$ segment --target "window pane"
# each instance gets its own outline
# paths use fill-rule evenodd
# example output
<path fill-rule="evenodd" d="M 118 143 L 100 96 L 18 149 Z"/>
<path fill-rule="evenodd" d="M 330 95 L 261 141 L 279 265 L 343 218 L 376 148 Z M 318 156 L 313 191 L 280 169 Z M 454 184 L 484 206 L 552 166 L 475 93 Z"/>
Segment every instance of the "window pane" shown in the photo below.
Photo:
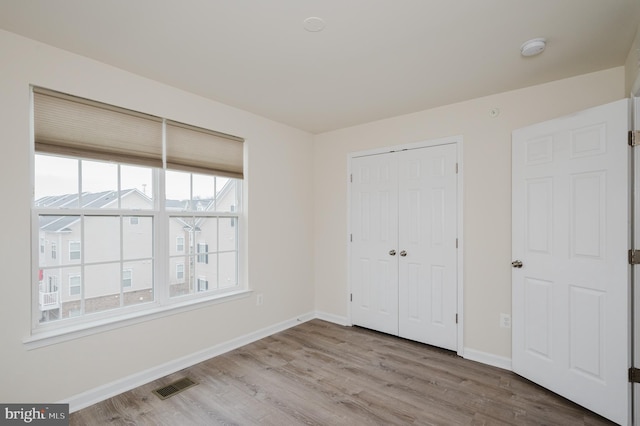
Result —
<path fill-rule="evenodd" d="M 118 185 L 117 175 L 119 167 L 115 164 L 95 161 L 81 160 L 82 172 L 82 207 L 91 208 L 118 208 L 118 201 L 117 197 Z"/>
<path fill-rule="evenodd" d="M 238 181 L 237 179 L 233 179 L 217 177 L 217 194 L 216 211 L 225 212 L 234 212 L 238 211 L 238 202 L 237 197 Z"/>
<path fill-rule="evenodd" d="M 238 284 L 237 275 L 237 252 L 229 252 L 225 253 L 221 253 L 218 255 L 219 263 L 219 287 L 223 288 L 236 286 Z"/>
<path fill-rule="evenodd" d="M 70 278 L 73 285 L 77 284 L 80 277 L 80 268 L 76 267 L 72 268 L 58 268 L 39 270 L 39 291 L 38 298 L 40 318 L 40 322 L 47 322 L 57 320 L 61 318 L 63 306 L 73 300 L 79 299 L 79 296 L 69 296 L 69 282 Z M 78 279 L 72 278 L 77 277 Z"/>
<path fill-rule="evenodd" d="M 230 251 L 237 250 L 237 233 L 236 218 L 219 218 L 219 231 L 220 235 L 219 244 L 219 251 Z"/>
<path fill-rule="evenodd" d="M 67 264 L 77 264 L 80 258 L 80 216 L 61 216 L 39 215 L 38 218 L 40 244 L 43 245 L 44 250 L 38 249 L 38 263 L 40 267 Z M 73 240 L 74 244 L 70 244 Z"/>
<path fill-rule="evenodd" d="M 188 210 L 191 196 L 190 179 L 190 173 L 171 171 L 167 170 L 165 175 L 166 197 L 166 206 L 167 210 L 181 211 Z"/>
<path fill-rule="evenodd" d="M 210 262 L 206 263 L 200 263 L 196 262 L 194 274 L 196 278 L 208 280 L 208 285 L 207 290 L 217 289 L 217 278 L 218 274 L 217 261 L 217 254 L 210 254 L 208 258 Z"/>
<path fill-rule="evenodd" d="M 169 241 L 176 243 L 170 245 L 170 256 L 194 253 L 195 248 L 193 246 L 193 237 L 195 234 L 195 219 L 188 217 L 171 217 L 169 223 Z M 182 246 L 182 250 L 178 250 L 181 248 Z"/>
<path fill-rule="evenodd" d="M 121 203 L 122 208 L 131 209 L 153 209 L 154 205 L 153 200 L 153 173 L 151 168 L 123 165 L 120 166 L 121 190 L 123 195 Z"/>
<path fill-rule="evenodd" d="M 154 300 L 153 281 L 153 262 L 149 260 L 144 261 L 128 262 L 123 263 L 123 280 L 124 306 L 132 305 L 150 302 Z M 126 283 L 130 283 L 130 287 L 125 287 Z"/>
<path fill-rule="evenodd" d="M 36 207 L 57 207 L 74 208 L 78 207 L 78 160 L 47 155 L 35 154 L 35 203 Z M 57 197 L 53 200 L 43 200 L 43 197 L 51 197 L 53 196 Z M 69 197 L 63 198 L 58 196 L 70 194 L 75 194 Z"/>
<path fill-rule="evenodd" d="M 197 211 L 213 211 L 214 209 L 215 184 L 216 178 L 213 176 L 193 174 L 193 195 L 194 205 L 191 207 Z"/>
<path fill-rule="evenodd" d="M 84 232 L 84 237 L 85 245 L 84 250 L 85 262 L 89 263 L 96 262 L 115 261 L 120 260 L 120 217 L 89 216 L 91 217 L 85 217 Z"/>
<path fill-rule="evenodd" d="M 85 313 L 99 312 L 120 307 L 120 287 L 121 277 L 120 262 L 97 265 L 85 266 L 84 281 Z"/>
<path fill-rule="evenodd" d="M 123 260 L 149 258 L 153 258 L 153 217 L 123 217 Z M 137 224 L 132 224 L 133 218 L 137 219 Z"/>
<path fill-rule="evenodd" d="M 169 263 L 170 267 L 169 275 L 170 293 L 170 297 L 182 296 L 190 293 L 190 286 L 192 274 L 191 273 L 193 266 L 191 266 L 193 257 L 186 256 L 186 257 L 171 258 Z"/>

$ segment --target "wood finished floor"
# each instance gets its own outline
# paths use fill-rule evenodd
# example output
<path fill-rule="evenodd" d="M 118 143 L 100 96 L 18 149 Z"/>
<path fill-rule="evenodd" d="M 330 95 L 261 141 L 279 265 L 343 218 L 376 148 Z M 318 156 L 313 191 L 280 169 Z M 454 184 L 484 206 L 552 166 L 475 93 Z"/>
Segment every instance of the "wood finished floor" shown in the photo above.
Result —
<path fill-rule="evenodd" d="M 199 364 L 71 414 L 70 425 L 254 425 L 457 425 L 608 425 L 612 423 L 510 372 L 463 359 L 451 352 L 356 327 L 344 327 L 318 320 L 313 320 Z M 164 401 L 155 396 L 151 391 L 186 376 L 200 383 Z"/>

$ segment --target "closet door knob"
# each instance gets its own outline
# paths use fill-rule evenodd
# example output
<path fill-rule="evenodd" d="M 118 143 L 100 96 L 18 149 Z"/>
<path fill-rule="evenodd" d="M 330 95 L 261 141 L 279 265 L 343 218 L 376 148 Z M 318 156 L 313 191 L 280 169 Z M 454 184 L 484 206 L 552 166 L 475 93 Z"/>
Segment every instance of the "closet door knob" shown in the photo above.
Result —
<path fill-rule="evenodd" d="M 392 249 L 392 250 L 389 251 L 389 255 L 394 256 L 396 255 L 396 251 Z"/>
<path fill-rule="evenodd" d="M 400 253 L 400 256 L 404 257 L 407 256 L 407 252 L 404 250 L 403 249 Z"/>

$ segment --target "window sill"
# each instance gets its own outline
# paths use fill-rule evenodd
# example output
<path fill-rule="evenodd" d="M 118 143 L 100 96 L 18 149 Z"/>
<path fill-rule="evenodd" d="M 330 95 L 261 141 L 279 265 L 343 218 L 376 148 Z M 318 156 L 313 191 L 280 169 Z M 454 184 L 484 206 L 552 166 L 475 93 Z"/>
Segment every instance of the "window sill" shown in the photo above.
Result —
<path fill-rule="evenodd" d="M 56 344 L 140 323 L 217 304 L 242 299 L 249 297 L 252 291 L 244 289 L 222 295 L 216 295 L 206 299 L 198 299 L 154 308 L 125 315 L 78 324 L 72 326 L 43 331 L 34 331 L 32 335 L 22 340 L 27 350 L 31 350 Z"/>

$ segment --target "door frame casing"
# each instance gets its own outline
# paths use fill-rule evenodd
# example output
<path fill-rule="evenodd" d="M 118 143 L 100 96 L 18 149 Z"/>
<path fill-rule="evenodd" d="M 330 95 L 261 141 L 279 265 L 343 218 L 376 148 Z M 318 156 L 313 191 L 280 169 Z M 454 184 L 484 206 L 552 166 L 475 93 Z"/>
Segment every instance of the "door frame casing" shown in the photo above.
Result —
<path fill-rule="evenodd" d="M 347 302 L 348 325 L 353 326 L 350 298 L 353 284 L 351 278 L 351 250 L 350 241 L 352 232 L 351 215 L 351 187 L 350 183 L 352 171 L 351 164 L 354 158 L 388 153 L 398 151 L 433 147 L 441 145 L 456 145 L 457 179 L 456 189 L 457 205 L 457 216 L 456 221 L 458 246 L 457 247 L 457 263 L 456 267 L 457 275 L 456 279 L 457 287 L 457 313 L 458 317 L 457 328 L 457 354 L 464 358 L 464 314 L 463 257 L 464 249 L 463 226 L 463 184 L 464 180 L 463 153 L 463 135 L 457 135 L 448 137 L 427 140 L 404 144 L 347 153 L 347 173 L 346 177 L 347 187 L 347 231 L 346 235 L 347 255 L 347 294 L 345 295 Z"/>

